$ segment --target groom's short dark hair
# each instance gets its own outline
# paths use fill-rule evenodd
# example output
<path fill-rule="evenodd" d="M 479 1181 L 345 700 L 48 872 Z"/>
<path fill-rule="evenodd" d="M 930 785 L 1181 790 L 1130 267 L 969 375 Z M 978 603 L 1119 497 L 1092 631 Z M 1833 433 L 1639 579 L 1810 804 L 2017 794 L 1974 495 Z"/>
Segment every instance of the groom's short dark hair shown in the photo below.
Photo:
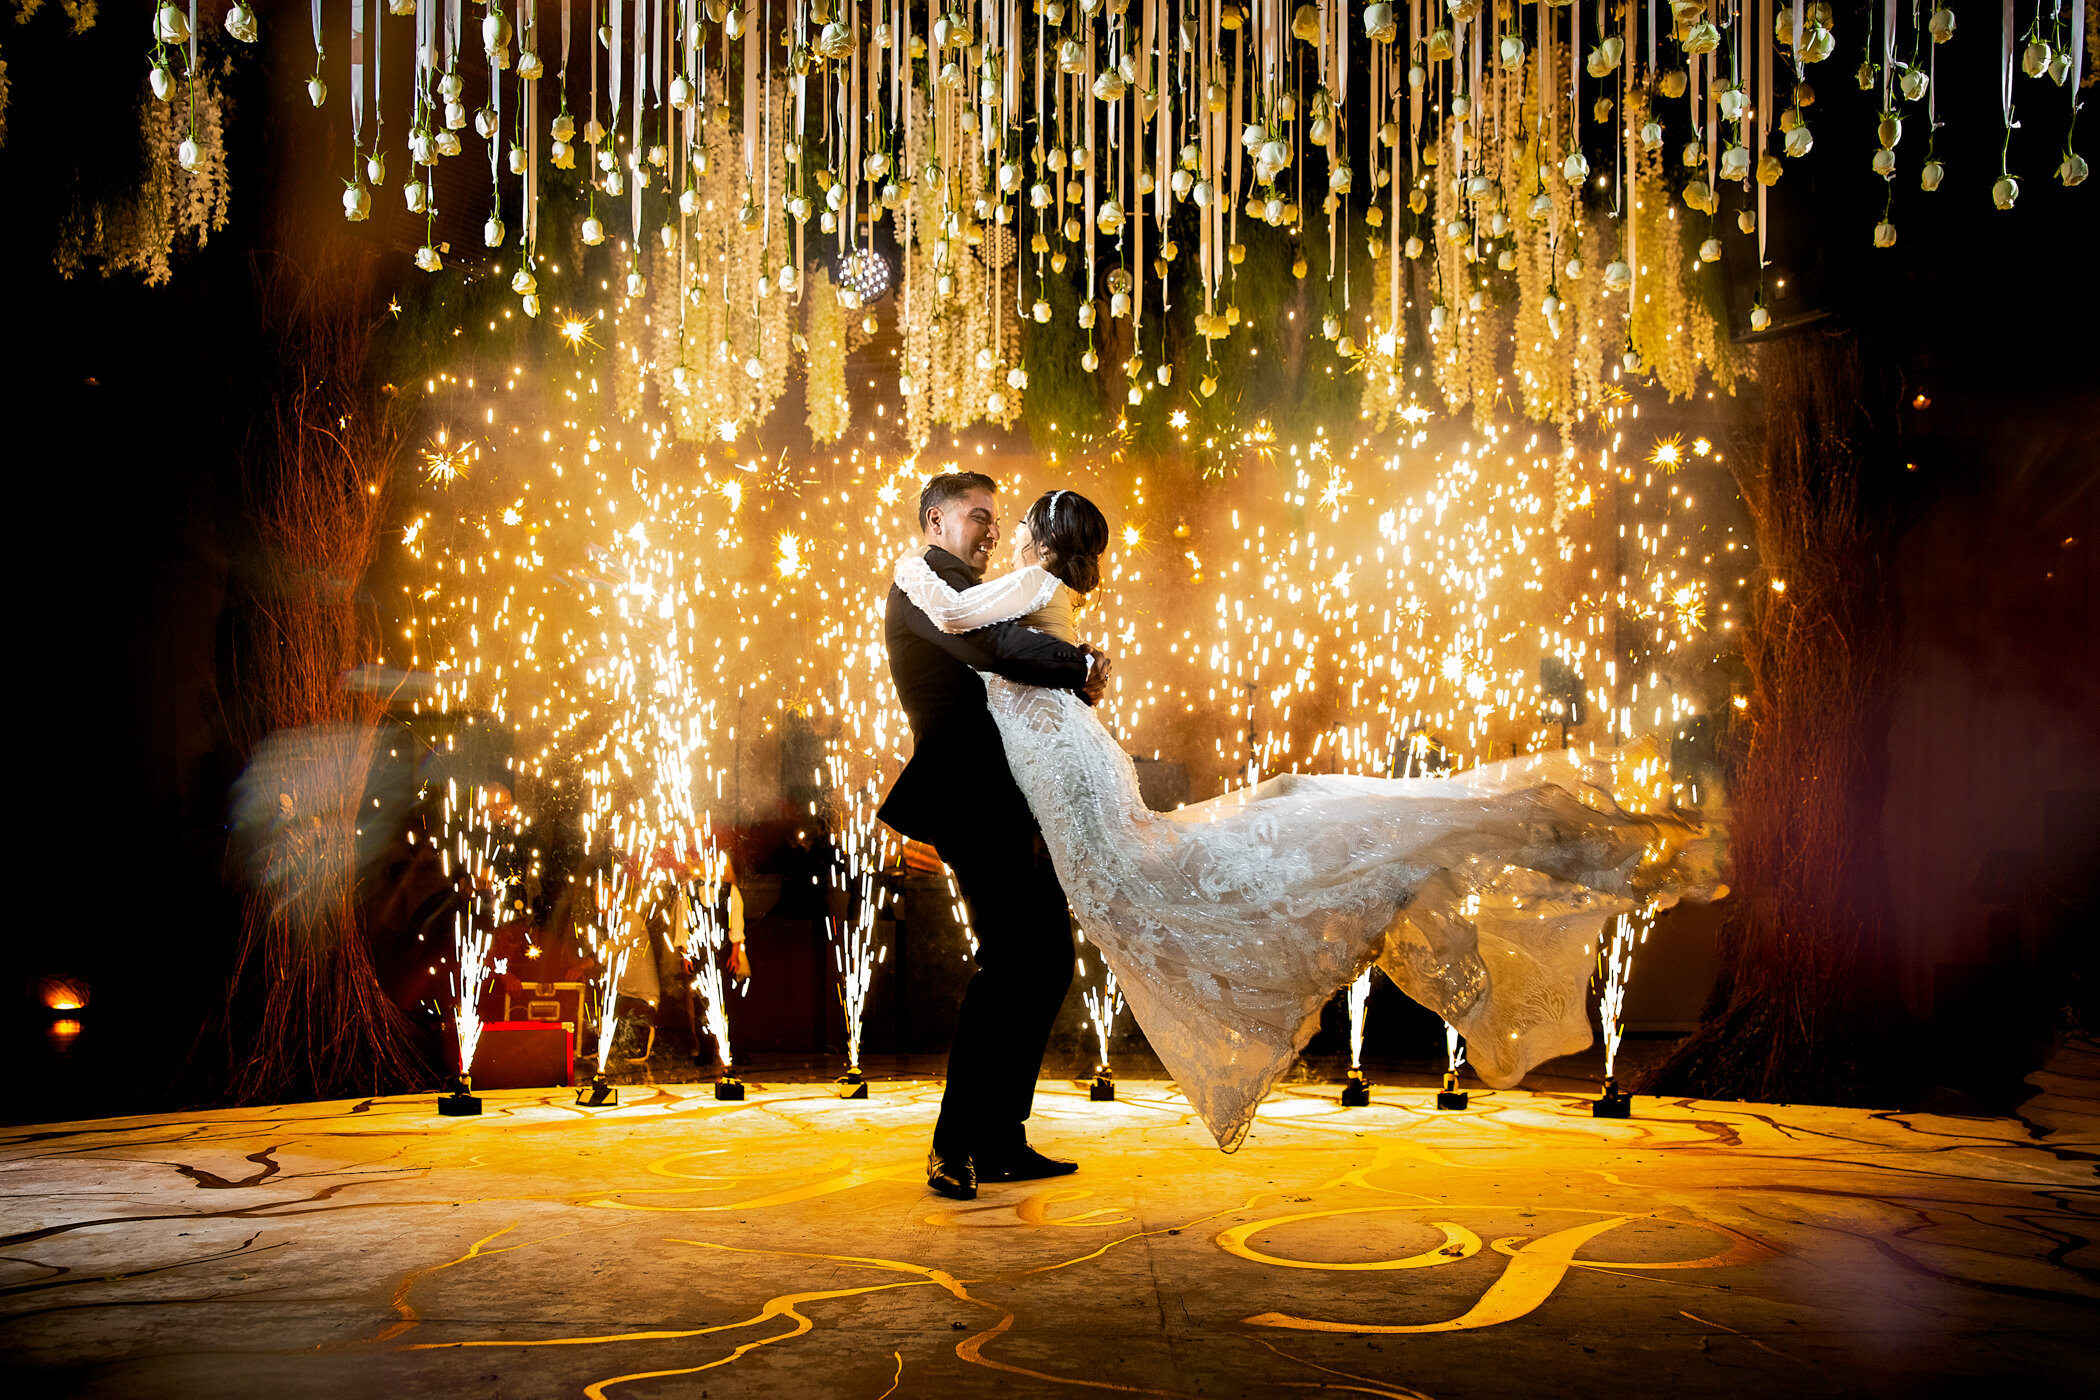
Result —
<path fill-rule="evenodd" d="M 920 528 L 925 529 L 930 511 L 969 493 L 980 490 L 995 494 L 999 488 L 992 478 L 980 472 L 952 472 L 935 475 L 927 480 L 921 492 L 918 517 Z"/>

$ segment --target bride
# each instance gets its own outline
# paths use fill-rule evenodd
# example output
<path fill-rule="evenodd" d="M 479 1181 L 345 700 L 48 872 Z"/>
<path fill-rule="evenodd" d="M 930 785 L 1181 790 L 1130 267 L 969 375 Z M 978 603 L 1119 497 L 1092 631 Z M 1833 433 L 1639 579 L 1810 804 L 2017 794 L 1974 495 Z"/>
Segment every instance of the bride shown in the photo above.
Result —
<path fill-rule="evenodd" d="M 1091 708 L 1072 691 L 1037 688 L 986 675 L 988 701 L 1015 780 L 1032 809 L 1080 926 L 1111 967 L 1152 1047 L 1225 1151 L 1241 1145 L 1259 1104 L 1317 1028 L 1323 1005 L 1374 961 L 1401 988 L 1466 1036 L 1469 1062 L 1486 1084 L 1507 1088 L 1540 1061 L 1586 1049 L 1592 1038 L 1584 997 L 1606 923 L 1621 912 L 1725 894 L 1714 873 L 1718 841 L 1707 829 L 1672 812 L 1629 810 L 1621 798 L 1661 769 L 1653 748 L 1555 750 L 1484 765 L 1456 777 L 1411 779 L 1288 774 L 1165 814 L 1142 803 L 1132 762 Z M 1013 620 L 1075 643 L 1074 605 L 1095 587 L 1109 532 L 1101 510 L 1081 495 L 1060 489 L 1035 500 L 1014 535 L 1012 572 L 959 592 L 934 574 L 917 548 L 897 560 L 895 584 L 943 630 L 954 634 Z"/>

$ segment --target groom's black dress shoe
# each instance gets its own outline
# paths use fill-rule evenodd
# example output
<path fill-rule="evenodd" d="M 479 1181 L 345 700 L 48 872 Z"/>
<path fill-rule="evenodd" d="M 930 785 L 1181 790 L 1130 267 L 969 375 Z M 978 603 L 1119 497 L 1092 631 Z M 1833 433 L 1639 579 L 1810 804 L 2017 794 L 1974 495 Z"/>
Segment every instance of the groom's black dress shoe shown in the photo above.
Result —
<path fill-rule="evenodd" d="M 1078 1163 L 1049 1158 L 1024 1143 L 1016 1147 L 997 1152 L 980 1152 L 975 1159 L 977 1180 L 988 1182 L 1006 1182 L 1030 1180 L 1066 1175 L 1076 1172 Z"/>
<path fill-rule="evenodd" d="M 938 1194 L 957 1200 L 976 1199 L 978 1176 L 970 1155 L 943 1154 L 937 1151 L 929 1153 L 927 1166 L 929 1187 Z"/>

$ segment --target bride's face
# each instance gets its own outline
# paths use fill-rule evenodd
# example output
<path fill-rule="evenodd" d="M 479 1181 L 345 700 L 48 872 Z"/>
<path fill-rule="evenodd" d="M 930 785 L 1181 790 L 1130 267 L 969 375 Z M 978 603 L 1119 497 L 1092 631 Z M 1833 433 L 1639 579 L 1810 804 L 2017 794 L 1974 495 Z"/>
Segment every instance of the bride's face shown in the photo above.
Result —
<path fill-rule="evenodd" d="M 1025 519 L 1016 526 L 1012 539 L 1011 567 L 1017 570 L 1040 562 L 1041 553 L 1034 540 L 1030 529 Z"/>

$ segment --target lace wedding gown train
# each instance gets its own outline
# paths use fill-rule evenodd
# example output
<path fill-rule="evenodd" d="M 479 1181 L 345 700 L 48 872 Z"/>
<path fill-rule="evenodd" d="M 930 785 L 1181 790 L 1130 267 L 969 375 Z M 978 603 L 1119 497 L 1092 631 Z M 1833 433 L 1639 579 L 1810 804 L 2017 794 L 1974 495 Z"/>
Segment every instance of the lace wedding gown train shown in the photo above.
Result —
<path fill-rule="evenodd" d="M 1317 1028 L 1322 1007 L 1371 963 L 1466 1036 L 1469 1063 L 1487 1084 L 1506 1088 L 1540 1061 L 1585 1049 L 1593 1039 L 1584 997 L 1607 921 L 1642 904 L 1718 896 L 1715 837 L 1675 814 L 1631 811 L 1620 800 L 1659 770 L 1652 747 L 1547 752 L 1485 765 L 1453 778 L 1407 779 L 1289 774 L 1166 814 L 1145 808 L 1130 758 L 1075 692 L 1034 688 L 987 675 L 988 702 L 1016 782 L 1032 807 L 1079 925 L 1109 963 L 1153 1049 L 1225 1151 L 1239 1147 L 1261 1102 Z M 896 583 L 945 630 L 959 632 L 1015 618 L 1072 638 L 1068 591 L 1039 568 L 1023 569 L 958 594 L 913 553 L 897 564 Z"/>

